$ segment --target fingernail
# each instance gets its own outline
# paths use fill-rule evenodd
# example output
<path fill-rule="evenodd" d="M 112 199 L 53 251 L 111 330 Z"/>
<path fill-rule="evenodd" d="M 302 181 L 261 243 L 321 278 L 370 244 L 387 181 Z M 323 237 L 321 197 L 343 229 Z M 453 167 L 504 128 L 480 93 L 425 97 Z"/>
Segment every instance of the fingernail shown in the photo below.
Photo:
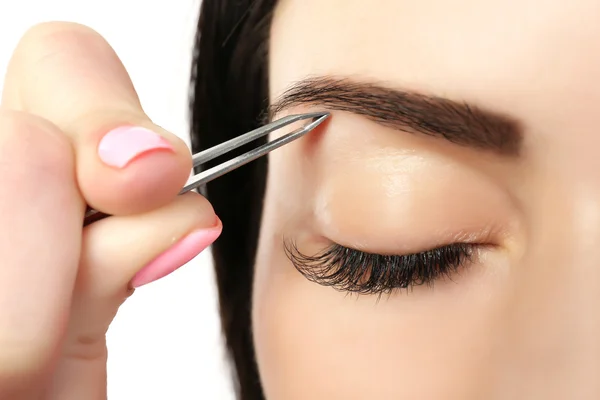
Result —
<path fill-rule="evenodd" d="M 127 126 L 114 129 L 108 132 L 101 140 L 98 149 L 98 153 L 101 160 L 107 165 L 118 168 L 123 168 L 136 158 L 148 152 L 159 150 L 165 150 L 174 151 L 173 147 L 166 139 L 154 132 L 148 129 L 140 127 Z"/>
<path fill-rule="evenodd" d="M 137 288 L 157 280 L 166 276 L 173 272 L 190 261 L 214 242 L 221 233 L 222 229 L 220 226 L 217 228 L 206 229 L 194 231 L 186 236 L 139 271 L 131 281 L 131 287 Z"/>

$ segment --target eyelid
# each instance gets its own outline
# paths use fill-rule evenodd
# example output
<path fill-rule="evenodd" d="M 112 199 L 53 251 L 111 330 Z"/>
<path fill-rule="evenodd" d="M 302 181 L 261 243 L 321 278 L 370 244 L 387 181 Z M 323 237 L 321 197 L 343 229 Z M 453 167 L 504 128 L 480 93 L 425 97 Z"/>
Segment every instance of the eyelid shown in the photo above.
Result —
<path fill-rule="evenodd" d="M 513 242 L 512 231 L 509 227 L 495 223 L 484 223 L 472 228 L 465 228 L 455 229 L 448 227 L 439 228 L 426 234 L 420 234 L 409 241 L 403 240 L 404 234 L 388 239 L 383 243 L 377 238 L 373 239 L 365 235 L 360 235 L 340 229 L 335 223 L 325 224 L 320 220 L 317 229 L 321 232 L 319 242 L 323 244 L 336 244 L 360 251 L 385 255 L 399 255 L 414 254 L 456 243 L 474 244 L 487 247 L 504 247 Z"/>
<path fill-rule="evenodd" d="M 365 174 L 363 169 L 348 166 L 347 162 L 339 161 L 336 166 L 324 167 L 312 186 L 316 187 L 311 209 L 317 230 L 332 241 L 363 250 L 369 250 L 374 252 L 399 251 L 403 253 L 456 241 L 455 237 L 468 242 L 488 240 L 492 243 L 500 243 L 511 227 L 515 212 L 512 204 L 501 190 L 465 172 L 456 175 L 448 174 L 448 168 L 443 171 L 427 167 L 424 171 L 383 174 L 373 172 Z M 397 190 L 393 196 L 385 185 L 388 179 L 407 180 L 406 190 Z M 395 185 L 396 190 L 402 185 Z"/>

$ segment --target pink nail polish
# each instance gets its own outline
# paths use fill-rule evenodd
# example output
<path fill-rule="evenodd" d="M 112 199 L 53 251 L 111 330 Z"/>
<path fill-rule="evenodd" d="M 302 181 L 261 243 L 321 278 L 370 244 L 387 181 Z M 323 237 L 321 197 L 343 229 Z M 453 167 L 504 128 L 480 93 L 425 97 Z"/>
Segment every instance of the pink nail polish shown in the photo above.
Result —
<path fill-rule="evenodd" d="M 131 281 L 131 286 L 134 288 L 150 283 L 166 276 L 173 272 L 191 260 L 213 243 L 221 234 L 222 229 L 220 226 L 216 228 L 198 230 L 190 233 L 139 271 Z"/>
<path fill-rule="evenodd" d="M 165 150 L 174 151 L 173 146 L 163 137 L 152 131 L 141 127 L 128 126 L 116 128 L 110 131 L 101 139 L 98 149 L 98 153 L 101 160 L 106 164 L 113 167 L 123 168 L 136 158 L 143 154 L 157 150 Z"/>

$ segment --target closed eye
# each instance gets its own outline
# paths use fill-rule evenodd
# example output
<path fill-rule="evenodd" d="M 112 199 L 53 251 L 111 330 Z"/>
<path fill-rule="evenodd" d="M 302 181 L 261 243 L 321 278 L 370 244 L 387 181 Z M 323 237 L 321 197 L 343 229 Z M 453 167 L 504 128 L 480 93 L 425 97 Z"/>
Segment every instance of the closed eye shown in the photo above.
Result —
<path fill-rule="evenodd" d="M 437 280 L 450 277 L 461 269 L 471 264 L 475 250 L 482 245 L 471 243 L 455 243 L 417 253 L 404 255 L 384 255 L 368 253 L 350 248 L 337 244 L 332 245 L 316 255 L 310 255 L 302 254 L 294 242 L 286 241 L 285 246 L 286 254 L 297 270 L 309 280 L 323 286 L 329 286 L 341 291 L 365 295 L 376 295 L 389 294 L 395 290 L 410 289 L 416 286 L 427 285 L 431 286 Z"/>

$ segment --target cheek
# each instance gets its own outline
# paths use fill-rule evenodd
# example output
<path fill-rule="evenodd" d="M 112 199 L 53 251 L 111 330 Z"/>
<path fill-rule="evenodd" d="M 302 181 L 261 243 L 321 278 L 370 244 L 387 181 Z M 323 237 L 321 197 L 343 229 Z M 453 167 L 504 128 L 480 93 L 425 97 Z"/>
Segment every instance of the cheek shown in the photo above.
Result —
<path fill-rule="evenodd" d="M 374 296 L 355 297 L 309 282 L 296 271 L 279 248 L 261 242 L 262 247 L 256 268 L 259 285 L 254 286 L 253 323 L 255 345 L 262 382 L 269 399 L 412 399 L 416 398 L 439 399 L 471 399 L 477 388 L 473 382 L 482 382 L 492 364 L 490 360 L 495 332 L 500 332 L 498 309 L 503 300 L 494 294 L 503 292 L 496 287 L 504 281 L 499 275 L 481 270 L 459 277 L 458 283 L 441 284 L 432 289 L 421 287 L 410 293 L 403 292 L 379 299 Z M 500 269 L 499 260 L 486 260 L 486 271 Z"/>

